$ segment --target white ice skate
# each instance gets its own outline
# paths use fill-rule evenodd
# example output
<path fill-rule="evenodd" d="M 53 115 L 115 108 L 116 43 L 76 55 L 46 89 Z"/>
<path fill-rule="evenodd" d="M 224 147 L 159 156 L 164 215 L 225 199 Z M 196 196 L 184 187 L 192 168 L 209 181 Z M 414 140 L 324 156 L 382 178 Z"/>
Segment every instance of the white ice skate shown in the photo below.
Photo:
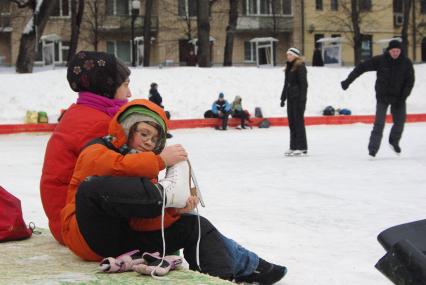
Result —
<path fill-rule="evenodd" d="M 182 161 L 172 166 L 167 168 L 165 177 L 158 182 L 162 186 L 164 195 L 166 196 L 166 203 L 165 207 L 167 208 L 171 207 L 176 208 L 184 208 L 186 204 L 187 199 L 191 196 L 196 196 L 200 199 L 200 204 L 204 207 L 204 202 L 202 199 L 201 194 L 190 164 L 189 161 Z M 191 186 L 191 181 L 193 182 L 194 186 Z"/>

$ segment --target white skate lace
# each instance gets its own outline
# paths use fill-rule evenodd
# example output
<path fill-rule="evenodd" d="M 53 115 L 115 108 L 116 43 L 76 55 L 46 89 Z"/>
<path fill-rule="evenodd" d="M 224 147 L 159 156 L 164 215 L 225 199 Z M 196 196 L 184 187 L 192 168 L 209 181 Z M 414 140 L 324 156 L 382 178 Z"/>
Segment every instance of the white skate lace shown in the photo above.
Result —
<path fill-rule="evenodd" d="M 155 275 L 156 270 L 162 266 L 166 253 L 166 247 L 164 229 L 165 203 L 166 205 L 166 189 L 163 190 L 163 200 L 162 207 L 161 224 L 162 244 L 162 248 L 163 248 L 161 261 L 154 269 L 151 273 L 151 275 L 154 279 L 163 280 L 170 280 L 166 277 L 162 277 Z M 198 205 L 196 207 L 196 211 L 198 223 L 198 236 L 196 248 L 196 262 L 199 269 L 201 272 L 201 268 L 199 258 L 199 251 L 201 236 L 201 225 L 199 212 Z M 172 178 L 176 176 L 176 172 L 174 169 L 168 168 L 166 172 L 166 177 Z M 192 169 L 191 165 L 188 159 L 189 169 L 190 181 L 192 174 Z M 172 181 L 167 188 L 172 187 L 174 184 L 173 179 Z M 171 175 L 168 175 L 169 171 L 173 171 Z"/>

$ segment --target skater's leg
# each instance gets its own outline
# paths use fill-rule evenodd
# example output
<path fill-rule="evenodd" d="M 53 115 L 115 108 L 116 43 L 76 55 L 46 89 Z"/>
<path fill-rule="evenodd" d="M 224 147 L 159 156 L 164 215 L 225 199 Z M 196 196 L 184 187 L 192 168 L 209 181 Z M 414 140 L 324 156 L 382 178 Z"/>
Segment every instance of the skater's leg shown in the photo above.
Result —
<path fill-rule="evenodd" d="M 404 101 L 403 103 L 393 104 L 391 106 L 391 112 L 393 119 L 393 125 L 390 132 L 389 143 L 392 145 L 398 146 L 399 148 L 399 142 L 402 136 L 403 131 L 406 119 L 406 104 Z"/>
<path fill-rule="evenodd" d="M 308 149 L 307 146 L 306 132 L 304 120 L 304 114 L 306 106 L 306 101 L 297 100 L 295 103 L 297 108 L 295 108 L 294 119 L 295 139 L 296 143 L 296 150 L 300 150 L 304 151 Z"/>
<path fill-rule="evenodd" d="M 297 149 L 296 138 L 296 128 L 295 124 L 296 116 L 295 118 L 296 108 L 296 104 L 294 104 L 293 100 L 289 99 L 287 103 L 287 115 L 290 132 L 290 150 L 295 150 Z"/>
<path fill-rule="evenodd" d="M 388 107 L 389 104 L 377 101 L 376 108 L 375 120 L 372 132 L 371 133 L 368 147 L 369 153 L 371 156 L 375 156 L 378 151 L 380 147 L 381 142 L 384 128 L 385 124 L 386 115 Z"/>

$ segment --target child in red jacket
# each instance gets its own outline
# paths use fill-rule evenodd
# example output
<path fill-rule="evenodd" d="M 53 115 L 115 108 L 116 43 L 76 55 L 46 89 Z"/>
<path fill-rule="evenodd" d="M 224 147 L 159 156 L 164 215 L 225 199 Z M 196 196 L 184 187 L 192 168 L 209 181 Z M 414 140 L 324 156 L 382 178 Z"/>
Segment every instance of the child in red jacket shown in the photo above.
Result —
<path fill-rule="evenodd" d="M 113 55 L 101 52 L 80 51 L 70 60 L 67 72 L 67 78 L 71 88 L 78 93 L 77 102 L 69 107 L 61 118 L 47 145 L 40 184 L 40 193 L 43 206 L 49 221 L 49 227 L 54 237 L 59 243 L 64 244 L 61 235 L 60 212 L 65 205 L 68 187 L 78 155 L 85 144 L 95 138 L 107 134 L 109 122 L 121 106 L 125 104 L 131 96 L 129 88 L 129 80 L 130 70 Z"/>

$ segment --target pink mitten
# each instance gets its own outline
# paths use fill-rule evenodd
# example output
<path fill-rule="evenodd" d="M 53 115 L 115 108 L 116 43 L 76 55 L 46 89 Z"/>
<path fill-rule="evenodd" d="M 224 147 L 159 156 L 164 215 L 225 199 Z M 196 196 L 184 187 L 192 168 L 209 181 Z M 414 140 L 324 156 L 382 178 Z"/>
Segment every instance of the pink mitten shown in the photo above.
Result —
<path fill-rule="evenodd" d="M 140 264 L 144 262 L 144 260 L 141 255 L 139 250 L 134 250 L 127 253 L 125 253 L 115 258 L 111 257 L 105 258 L 101 261 L 100 266 L 101 271 L 110 273 L 130 271 L 133 270 L 133 266 Z"/>
<path fill-rule="evenodd" d="M 171 270 L 173 270 L 182 263 L 182 259 L 180 256 L 168 255 L 170 256 L 165 256 L 161 266 L 157 266 L 161 263 L 162 258 L 158 252 L 153 253 L 149 253 L 145 252 L 142 256 L 145 261 L 145 263 L 133 266 L 133 270 L 137 272 L 142 274 L 149 275 L 154 274 L 158 276 L 163 276 L 167 274 Z"/>

